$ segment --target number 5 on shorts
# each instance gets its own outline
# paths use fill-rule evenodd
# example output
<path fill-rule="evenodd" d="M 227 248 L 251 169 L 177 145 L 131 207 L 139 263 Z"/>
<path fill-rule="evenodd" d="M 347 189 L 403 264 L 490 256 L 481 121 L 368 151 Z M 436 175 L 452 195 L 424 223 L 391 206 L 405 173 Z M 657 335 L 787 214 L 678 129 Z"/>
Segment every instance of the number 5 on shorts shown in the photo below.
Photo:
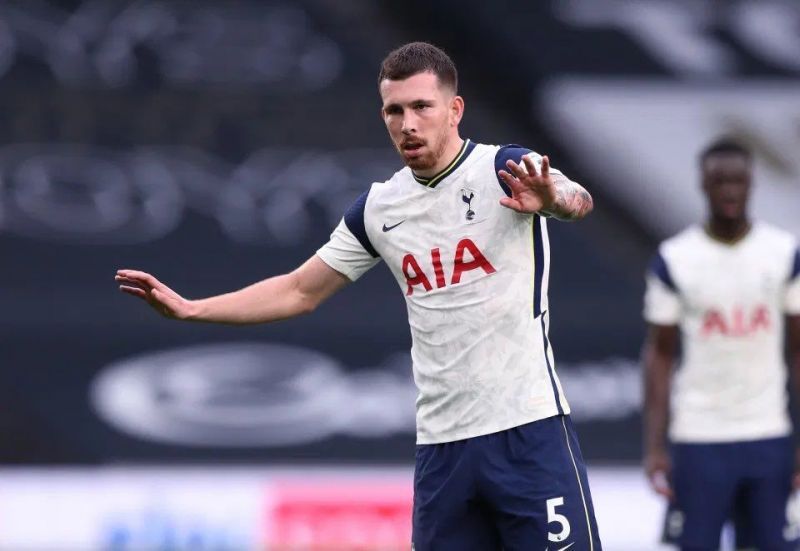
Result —
<path fill-rule="evenodd" d="M 556 533 L 548 531 L 548 540 L 551 542 L 559 542 L 563 541 L 569 536 L 571 529 L 568 519 L 563 515 L 556 512 L 556 507 L 564 505 L 564 497 L 557 497 L 546 500 L 548 526 L 553 523 L 558 523 L 560 526 L 560 531 Z"/>

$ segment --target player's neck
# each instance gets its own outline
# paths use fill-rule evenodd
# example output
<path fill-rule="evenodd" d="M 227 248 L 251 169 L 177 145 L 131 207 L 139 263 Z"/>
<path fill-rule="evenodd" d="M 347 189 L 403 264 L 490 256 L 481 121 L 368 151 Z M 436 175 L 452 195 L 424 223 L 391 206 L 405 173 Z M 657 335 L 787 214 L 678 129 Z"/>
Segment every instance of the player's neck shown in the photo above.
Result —
<path fill-rule="evenodd" d="M 414 171 L 415 175 L 422 178 L 430 178 L 435 176 L 447 168 L 456 158 L 463 146 L 464 140 L 457 135 L 452 139 L 450 139 L 438 162 L 437 162 L 435 166 L 429 169 L 420 171 Z"/>
<path fill-rule="evenodd" d="M 712 217 L 706 223 L 705 229 L 707 234 L 712 238 L 723 243 L 730 244 L 737 243 L 747 235 L 751 228 L 751 223 L 747 218 L 733 219 L 735 220 Z"/>

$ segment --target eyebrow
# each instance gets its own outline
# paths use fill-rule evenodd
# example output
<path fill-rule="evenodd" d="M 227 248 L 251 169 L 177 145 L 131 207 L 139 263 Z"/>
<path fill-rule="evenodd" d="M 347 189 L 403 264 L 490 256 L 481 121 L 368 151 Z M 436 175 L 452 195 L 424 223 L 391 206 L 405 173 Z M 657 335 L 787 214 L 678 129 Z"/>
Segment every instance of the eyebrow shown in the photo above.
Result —
<path fill-rule="evenodd" d="M 423 99 L 419 98 L 421 99 L 416 99 L 409 102 L 408 101 L 408 105 L 414 106 L 419 105 L 432 105 L 435 101 L 431 99 Z M 386 110 L 402 108 L 402 103 L 395 102 L 384 106 L 383 109 Z"/>

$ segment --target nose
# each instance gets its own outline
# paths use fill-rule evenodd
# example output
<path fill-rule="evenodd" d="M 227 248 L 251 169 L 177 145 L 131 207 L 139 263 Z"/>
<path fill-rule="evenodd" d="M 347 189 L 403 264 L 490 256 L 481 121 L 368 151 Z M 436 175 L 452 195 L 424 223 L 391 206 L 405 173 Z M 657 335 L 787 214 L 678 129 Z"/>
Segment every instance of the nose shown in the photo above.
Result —
<path fill-rule="evenodd" d="M 406 112 L 403 117 L 402 123 L 401 130 L 404 135 L 409 135 L 416 132 L 416 126 L 415 121 L 412 115 Z"/>

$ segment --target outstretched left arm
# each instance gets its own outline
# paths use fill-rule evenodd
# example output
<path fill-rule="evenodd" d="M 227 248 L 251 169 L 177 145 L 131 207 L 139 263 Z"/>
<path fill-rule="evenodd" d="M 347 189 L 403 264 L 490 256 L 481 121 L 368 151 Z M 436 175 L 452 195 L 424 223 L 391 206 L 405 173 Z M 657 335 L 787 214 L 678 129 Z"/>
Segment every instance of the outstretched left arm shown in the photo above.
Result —
<path fill-rule="evenodd" d="M 533 160 L 527 155 L 522 158 L 524 167 L 509 159 L 506 165 L 510 171 L 500 170 L 498 173 L 511 190 L 511 197 L 501 198 L 501 204 L 513 210 L 523 213 L 540 213 L 554 217 L 560 220 L 569 221 L 581 219 L 593 210 L 593 199 L 585 188 L 560 174 L 550 174 L 549 157 L 543 156 L 541 162 L 541 172 L 538 171 Z"/>

